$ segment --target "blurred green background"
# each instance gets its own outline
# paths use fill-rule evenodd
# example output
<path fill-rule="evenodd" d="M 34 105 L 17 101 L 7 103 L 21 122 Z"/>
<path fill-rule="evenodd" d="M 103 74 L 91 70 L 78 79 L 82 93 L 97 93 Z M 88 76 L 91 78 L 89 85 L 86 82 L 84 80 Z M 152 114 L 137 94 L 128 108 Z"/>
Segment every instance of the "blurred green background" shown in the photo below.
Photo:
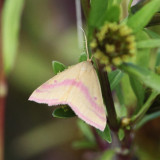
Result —
<path fill-rule="evenodd" d="M 75 150 L 72 146 L 72 142 L 79 139 L 82 139 L 83 135 L 77 126 L 77 118 L 65 119 L 57 119 L 52 117 L 52 112 L 54 107 L 49 107 L 46 105 L 38 104 L 28 101 L 29 96 L 33 91 L 35 89 L 44 82 L 53 76 L 52 63 L 53 60 L 59 61 L 67 65 L 71 65 L 77 63 L 80 55 L 82 51 L 78 48 L 78 44 L 76 26 L 76 21 L 75 0 L 66 1 L 66 0 L 26 0 L 21 21 L 21 25 L 18 50 L 14 66 L 8 77 L 8 93 L 6 106 L 5 121 L 5 160 L 61 160 L 65 159 L 70 160 L 88 160 L 96 158 L 96 151 L 98 154 L 98 149 Z M 135 150 L 142 160 L 160 160 L 160 119 L 156 119 L 148 123 L 136 133 L 135 144 Z M 159 30 L 158 26 L 155 30 Z"/>

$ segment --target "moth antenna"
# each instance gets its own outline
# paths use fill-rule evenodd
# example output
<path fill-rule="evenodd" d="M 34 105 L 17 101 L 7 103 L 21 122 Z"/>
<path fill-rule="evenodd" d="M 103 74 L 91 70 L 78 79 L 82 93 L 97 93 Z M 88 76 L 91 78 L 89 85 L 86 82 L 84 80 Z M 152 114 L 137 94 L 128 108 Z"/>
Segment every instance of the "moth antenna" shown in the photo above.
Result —
<path fill-rule="evenodd" d="M 88 49 L 87 38 L 84 30 L 82 30 L 84 29 L 80 27 L 80 28 L 83 32 L 84 36 L 86 49 L 87 57 L 87 61 L 90 60 L 89 55 Z"/>

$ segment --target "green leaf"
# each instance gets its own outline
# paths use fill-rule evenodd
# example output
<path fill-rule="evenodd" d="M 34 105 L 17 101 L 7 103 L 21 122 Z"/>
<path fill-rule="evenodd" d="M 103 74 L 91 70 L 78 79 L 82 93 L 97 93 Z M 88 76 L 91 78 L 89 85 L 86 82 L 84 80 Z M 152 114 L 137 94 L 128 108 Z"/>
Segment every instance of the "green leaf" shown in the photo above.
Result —
<path fill-rule="evenodd" d="M 132 77 L 130 77 L 131 86 L 137 98 L 138 108 L 140 108 L 143 104 L 145 91 L 141 83 L 134 78 Z"/>
<path fill-rule="evenodd" d="M 61 72 L 66 69 L 66 66 L 63 64 L 57 61 L 52 61 L 52 63 L 53 71 L 55 75 L 60 72 Z"/>
<path fill-rule="evenodd" d="M 148 110 L 149 108 L 152 104 L 155 98 L 157 97 L 158 93 L 157 91 L 153 91 L 145 103 L 141 108 L 138 113 L 131 118 L 132 124 L 135 124 L 141 120 L 144 116 Z"/>
<path fill-rule="evenodd" d="M 125 75 L 122 77 L 121 85 L 122 91 L 122 95 L 124 98 L 124 103 L 126 107 L 127 108 L 128 108 L 134 105 L 136 101 L 136 97 L 133 91 L 130 83 L 129 76 L 127 74 L 123 74 Z"/>
<path fill-rule="evenodd" d="M 72 109 L 68 106 L 66 105 L 65 105 L 61 106 L 61 107 L 54 110 L 52 114 L 53 117 L 60 118 L 68 118 L 76 116 Z"/>
<path fill-rule="evenodd" d="M 99 24 L 100 26 L 100 22 L 103 16 L 107 9 L 108 4 L 108 0 L 92 0 L 91 3 L 91 7 L 89 19 L 89 26 L 96 27 L 100 27 Z"/>
<path fill-rule="evenodd" d="M 96 147 L 96 144 L 95 143 L 84 140 L 80 140 L 82 141 L 76 141 L 72 143 L 72 147 L 76 149 L 92 149 Z"/>
<path fill-rule="evenodd" d="M 124 139 L 125 135 L 125 133 L 123 129 L 119 129 L 118 134 L 119 140 L 122 141 Z"/>
<path fill-rule="evenodd" d="M 139 49 L 136 55 L 135 63 L 140 66 L 144 67 L 148 67 L 150 58 L 150 50 L 152 49 L 145 48 L 143 49 Z M 150 38 L 146 32 L 144 31 L 139 31 L 136 35 L 136 39 L 137 41 L 141 41 L 150 39 Z"/>
<path fill-rule="evenodd" d="M 114 149 L 107 149 L 102 155 L 100 159 L 101 160 L 112 160 L 115 154 L 116 153 Z"/>
<path fill-rule="evenodd" d="M 80 129 L 85 136 L 90 142 L 94 142 L 95 140 L 94 136 L 89 125 L 88 125 L 84 122 L 82 120 L 78 120 L 78 125 Z"/>
<path fill-rule="evenodd" d="M 18 37 L 20 29 L 20 19 L 22 14 L 22 10 L 24 5 L 24 0 L 6 0 L 4 3 L 4 5 L 2 15 L 2 42 L 3 46 L 2 47 L 3 51 L 4 63 L 4 68 L 6 73 L 8 74 L 11 70 L 14 64 L 16 56 L 18 44 Z"/>
<path fill-rule="evenodd" d="M 137 12 L 139 10 L 149 1 L 147 0 L 142 0 L 138 1 L 135 5 L 131 7 L 131 10 L 133 14 Z M 129 0 L 132 1 L 134 0 Z"/>
<path fill-rule="evenodd" d="M 137 48 L 141 48 L 139 49 L 144 48 L 153 48 L 160 47 L 160 39 L 148 39 L 150 40 L 146 40 L 137 42 Z"/>
<path fill-rule="evenodd" d="M 151 30 L 146 28 L 145 31 L 151 38 L 158 39 L 159 38 L 160 40 L 160 35 L 157 33 Z"/>
<path fill-rule="evenodd" d="M 103 132 L 97 129 L 97 133 L 101 136 L 101 138 L 105 140 L 109 143 L 113 142 L 112 141 L 112 139 L 110 129 L 108 125 L 109 124 L 107 124 L 104 131 Z"/>
<path fill-rule="evenodd" d="M 160 48 L 157 53 L 156 60 L 155 67 L 160 66 Z"/>
<path fill-rule="evenodd" d="M 122 64 L 120 68 L 125 72 L 127 72 L 130 76 L 134 76 L 135 79 L 136 77 L 136 79 L 141 81 L 146 85 L 149 87 L 150 87 L 154 89 L 159 92 L 160 92 L 160 76 L 149 70 L 145 68 L 138 66 L 137 66 L 133 64 L 127 63 L 123 63 L 125 64 Z"/>
<path fill-rule="evenodd" d="M 87 61 L 87 57 L 86 53 L 82 53 L 79 58 L 79 62 Z"/>
<path fill-rule="evenodd" d="M 149 22 L 153 16 L 158 10 L 160 6 L 159 0 L 154 0 L 148 3 L 138 11 L 132 16 L 128 19 L 127 25 L 133 29 L 134 31 L 135 32 L 136 32 L 144 28 Z"/>
<path fill-rule="evenodd" d="M 108 0 L 108 9 L 109 9 L 114 5 L 120 5 L 122 0 Z"/>
<path fill-rule="evenodd" d="M 134 63 L 139 66 L 143 67 L 147 67 L 147 69 L 149 64 L 150 58 L 151 49 L 149 48 L 145 48 L 143 49 L 139 49 L 136 55 Z"/>
<path fill-rule="evenodd" d="M 99 28 L 102 22 L 102 20 L 101 20 L 103 16 L 107 9 L 108 5 L 108 0 L 92 0 L 91 2 L 91 6 L 90 13 L 88 21 L 88 41 L 89 43 L 92 37 L 93 32 L 95 28 Z"/>
<path fill-rule="evenodd" d="M 109 72 L 108 76 L 111 88 L 111 90 L 115 89 L 116 85 L 117 86 L 121 79 L 123 75 L 122 70 L 121 72 L 118 68 L 117 70 L 110 72 Z"/>
<path fill-rule="evenodd" d="M 118 117 L 125 117 L 127 114 L 127 110 L 125 106 L 124 96 L 122 90 L 122 88 L 120 84 L 118 84 L 115 89 L 116 93 L 118 99 L 120 104 L 120 108 L 119 106 L 115 108 L 117 109 L 116 110 Z"/>
<path fill-rule="evenodd" d="M 112 6 L 107 10 L 106 11 L 102 17 L 100 21 L 100 25 L 101 27 L 104 23 L 104 22 L 108 21 L 109 22 L 118 22 L 120 18 L 120 7 L 118 5 L 114 5 Z"/>
<path fill-rule="evenodd" d="M 136 129 L 138 129 L 143 126 L 143 125 L 149 121 L 150 121 L 156 118 L 160 117 L 160 111 L 156 112 L 155 112 L 148 115 L 145 115 L 143 119 L 136 125 Z"/>
<path fill-rule="evenodd" d="M 143 104 L 144 96 L 144 89 L 142 85 L 138 80 L 133 77 L 130 77 L 130 83 L 133 91 L 136 96 L 138 108 L 136 108 L 136 111 L 138 111 Z M 135 63 L 139 66 L 145 67 L 148 68 L 150 57 L 150 49 L 146 49 L 147 48 L 143 49 L 139 49 L 134 62 Z M 149 37 L 147 33 L 143 31 L 139 31 L 136 35 L 136 36 L 137 41 L 140 41 L 149 39 Z"/>

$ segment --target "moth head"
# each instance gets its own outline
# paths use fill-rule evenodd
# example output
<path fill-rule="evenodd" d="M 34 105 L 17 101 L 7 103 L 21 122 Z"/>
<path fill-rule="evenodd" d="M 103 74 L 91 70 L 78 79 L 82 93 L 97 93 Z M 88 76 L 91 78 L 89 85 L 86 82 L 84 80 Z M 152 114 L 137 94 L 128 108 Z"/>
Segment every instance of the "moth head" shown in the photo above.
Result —
<path fill-rule="evenodd" d="M 100 63 L 104 65 L 104 70 L 109 71 L 110 71 L 112 66 L 118 66 L 124 62 L 128 61 L 130 58 L 134 56 L 136 52 L 136 48 L 135 37 L 133 34 L 132 30 L 126 25 L 125 24 L 109 23 L 105 23 L 100 30 L 96 32 L 95 36 L 90 45 L 91 48 L 93 52 L 94 56 Z"/>

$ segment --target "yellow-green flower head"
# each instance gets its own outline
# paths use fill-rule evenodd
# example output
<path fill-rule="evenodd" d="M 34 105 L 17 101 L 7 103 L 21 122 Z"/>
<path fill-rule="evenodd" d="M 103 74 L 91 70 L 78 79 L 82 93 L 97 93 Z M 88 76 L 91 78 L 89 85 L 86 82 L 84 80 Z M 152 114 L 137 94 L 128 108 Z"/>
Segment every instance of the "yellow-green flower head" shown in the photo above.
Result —
<path fill-rule="evenodd" d="M 117 66 L 124 62 L 128 61 L 128 59 L 134 55 L 136 51 L 136 47 L 135 38 L 133 34 L 132 35 L 132 30 L 127 26 L 123 24 L 110 23 L 106 23 L 96 34 L 94 39 L 93 40 L 90 45 L 96 59 L 98 59 L 100 63 L 104 65 L 106 67 L 104 68 L 106 71 L 110 71 L 112 66 Z"/>

